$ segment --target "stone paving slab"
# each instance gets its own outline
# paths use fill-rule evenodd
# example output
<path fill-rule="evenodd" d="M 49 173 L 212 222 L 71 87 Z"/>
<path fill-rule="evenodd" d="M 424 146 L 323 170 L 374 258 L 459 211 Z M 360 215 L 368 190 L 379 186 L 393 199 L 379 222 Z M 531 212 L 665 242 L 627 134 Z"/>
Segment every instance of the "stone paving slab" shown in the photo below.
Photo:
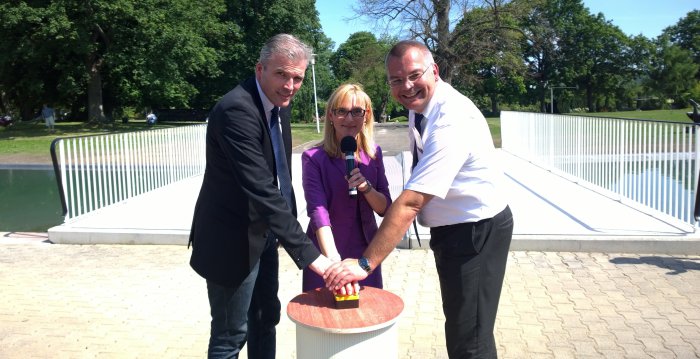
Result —
<path fill-rule="evenodd" d="M 63 245 L 46 243 L 32 236 L 24 244 L 7 244 L 5 235 L 0 237 L 0 358 L 204 358 L 208 339 L 209 317 L 205 283 L 188 265 L 190 251 L 182 246 L 155 245 L 145 246 L 119 245 Z M 512 251 L 509 257 L 497 321 L 496 337 L 500 358 L 700 358 L 700 256 Z M 399 295 L 405 302 L 405 311 L 398 320 L 400 358 L 446 358 L 440 295 L 432 254 L 429 250 L 398 250 L 392 253 L 384 264 L 385 288 Z M 301 274 L 281 249 L 280 296 L 283 307 L 301 290 Z M 278 358 L 295 358 L 295 327 L 283 312 L 278 331 Z"/>

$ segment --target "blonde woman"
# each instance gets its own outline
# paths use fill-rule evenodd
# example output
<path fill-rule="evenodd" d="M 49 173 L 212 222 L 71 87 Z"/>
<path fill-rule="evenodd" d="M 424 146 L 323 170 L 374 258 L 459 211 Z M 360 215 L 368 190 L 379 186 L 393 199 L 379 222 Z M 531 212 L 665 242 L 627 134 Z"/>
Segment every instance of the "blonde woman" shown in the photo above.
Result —
<path fill-rule="evenodd" d="M 340 86 L 331 94 L 326 107 L 324 137 L 322 142 L 302 154 L 302 181 L 307 207 L 307 212 L 310 218 L 307 234 L 323 254 L 335 261 L 347 258 L 359 258 L 367 247 L 377 230 L 375 212 L 382 217 L 391 202 L 387 179 L 385 173 L 381 148 L 373 142 L 373 127 L 374 121 L 371 100 L 359 84 L 345 84 Z M 355 167 L 348 177 L 345 156 L 341 149 L 341 141 L 347 136 L 353 137 L 358 145 L 354 155 Z M 312 271 L 305 269 L 303 273 L 303 292 L 325 286 L 322 277 Z M 360 282 L 361 285 L 382 288 L 381 268 L 377 267 L 366 279 Z M 357 195 L 352 197 L 349 193 L 349 188 L 357 188 Z"/>

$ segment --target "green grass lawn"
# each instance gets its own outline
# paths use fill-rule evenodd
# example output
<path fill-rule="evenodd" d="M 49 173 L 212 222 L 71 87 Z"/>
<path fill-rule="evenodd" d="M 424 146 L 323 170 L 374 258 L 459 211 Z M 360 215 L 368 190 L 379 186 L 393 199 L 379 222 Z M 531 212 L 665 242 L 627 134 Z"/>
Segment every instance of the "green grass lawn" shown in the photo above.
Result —
<path fill-rule="evenodd" d="M 131 121 L 128 123 L 117 122 L 105 124 L 91 124 L 79 122 L 56 122 L 55 129 L 52 133 L 46 128 L 43 122 L 31 121 L 29 122 L 19 122 L 8 128 L 0 128 L 0 155 L 9 154 L 27 154 L 47 153 L 51 143 L 55 138 L 119 133 L 141 131 L 148 130 L 149 128 L 144 121 Z M 180 123 L 159 123 L 152 128 L 166 128 L 194 124 L 195 122 L 184 122 Z"/>
<path fill-rule="evenodd" d="M 52 141 L 58 137 L 68 137 L 90 135 L 108 134 L 149 130 L 144 121 L 132 121 L 126 123 L 116 122 L 108 124 L 89 124 L 78 122 L 57 122 L 55 132 L 49 132 L 42 122 L 20 122 L 8 128 L 0 128 L 0 163 L 4 155 L 47 155 Z M 620 112 L 586 113 L 569 114 L 572 115 L 640 119 L 680 122 L 691 122 L 685 114 L 693 109 L 673 110 L 634 111 Z M 323 126 L 319 127 L 321 132 L 317 134 L 315 122 L 306 124 L 292 124 L 293 147 L 309 142 L 316 142 L 321 140 L 323 135 Z M 500 121 L 498 117 L 487 118 L 496 147 L 501 147 L 501 138 Z M 165 128 L 196 124 L 202 122 L 173 122 L 169 123 L 157 123 L 153 128 Z"/>
<path fill-rule="evenodd" d="M 592 116 L 597 117 L 625 118 L 630 119 L 639 119 L 652 120 L 676 122 L 692 122 L 685 113 L 692 112 L 692 108 L 687 108 L 685 109 L 661 110 L 637 111 L 604 112 L 594 113 L 572 113 L 568 115 Z"/>

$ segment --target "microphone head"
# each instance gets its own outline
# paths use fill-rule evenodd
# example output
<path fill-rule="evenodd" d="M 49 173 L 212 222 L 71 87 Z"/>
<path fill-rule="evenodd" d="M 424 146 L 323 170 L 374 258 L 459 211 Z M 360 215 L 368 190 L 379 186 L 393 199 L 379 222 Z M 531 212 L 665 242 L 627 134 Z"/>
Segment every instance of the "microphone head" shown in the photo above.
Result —
<path fill-rule="evenodd" d="M 345 153 L 349 152 L 353 152 L 354 153 L 357 149 L 357 143 L 354 137 L 350 136 L 346 136 L 342 138 L 340 146 L 341 147 L 341 151 Z"/>

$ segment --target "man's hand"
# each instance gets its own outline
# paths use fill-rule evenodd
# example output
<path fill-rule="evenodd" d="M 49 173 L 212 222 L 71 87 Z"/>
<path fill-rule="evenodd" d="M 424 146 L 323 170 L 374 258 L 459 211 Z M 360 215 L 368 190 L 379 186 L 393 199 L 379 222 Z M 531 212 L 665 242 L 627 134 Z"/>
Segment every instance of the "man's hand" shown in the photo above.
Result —
<path fill-rule="evenodd" d="M 351 295 L 360 291 L 357 282 L 366 278 L 368 274 L 359 265 L 357 259 L 348 258 L 340 262 L 333 263 L 330 267 L 328 267 L 323 275 L 327 288 L 333 292 L 337 291 L 342 293 Z"/>

